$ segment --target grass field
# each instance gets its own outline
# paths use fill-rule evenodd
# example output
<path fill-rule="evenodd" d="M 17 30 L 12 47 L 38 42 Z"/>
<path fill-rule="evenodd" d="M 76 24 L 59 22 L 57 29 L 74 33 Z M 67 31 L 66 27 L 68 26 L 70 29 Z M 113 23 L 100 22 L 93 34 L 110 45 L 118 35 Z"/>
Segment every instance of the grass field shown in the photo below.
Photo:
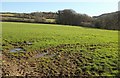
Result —
<path fill-rule="evenodd" d="M 12 16 L 16 16 L 13 14 L 0 14 L 2 16 L 9 16 L 7 17 Z"/>
<path fill-rule="evenodd" d="M 73 75 L 80 76 L 86 76 L 84 75 L 91 76 L 116 76 L 118 73 L 117 67 L 118 55 L 117 56 L 118 50 L 118 31 L 108 30 L 94 29 L 90 28 L 86 28 L 74 26 L 61 25 L 43 24 L 22 23 L 4 22 L 3 24 L 2 22 L 2 27 L 3 33 L 2 31 L 3 39 L 2 38 L 3 55 L 4 75 L 15 75 L 25 75 L 26 73 L 32 75 L 38 75 L 43 76 L 48 75 L 53 76 L 62 75 L 75 76 Z M 10 53 L 10 50 L 14 48 L 21 48 L 25 50 L 25 53 L 22 52 L 18 53 Z M 20 67 L 22 64 L 23 68 L 22 69 Z M 13 71 L 12 66 L 14 66 L 14 70 Z M 16 71 L 18 70 L 16 69 L 20 69 L 20 71 Z M 14 64 L 11 62 L 14 61 Z M 9 64 L 9 70 L 8 67 L 7 67 Z M 6 72 L 6 71 L 6 70 L 10 72 Z M 22 72 L 21 71 L 24 71 L 24 73 Z"/>
<path fill-rule="evenodd" d="M 46 22 L 49 22 L 54 23 L 55 21 L 55 19 L 46 19 Z"/>

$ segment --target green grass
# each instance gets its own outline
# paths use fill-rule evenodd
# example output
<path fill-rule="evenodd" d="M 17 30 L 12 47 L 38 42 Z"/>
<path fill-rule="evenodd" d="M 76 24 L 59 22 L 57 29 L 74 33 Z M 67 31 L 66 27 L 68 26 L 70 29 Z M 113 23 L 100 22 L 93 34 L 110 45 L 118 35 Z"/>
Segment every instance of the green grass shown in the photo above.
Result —
<path fill-rule="evenodd" d="M 0 14 L 2 16 L 16 16 L 13 14 Z"/>
<path fill-rule="evenodd" d="M 31 49 L 37 49 L 41 47 L 45 47 L 53 45 L 66 44 L 74 44 L 78 43 L 82 44 L 86 43 L 91 44 L 105 44 L 110 43 L 114 42 L 112 43 L 117 43 L 118 41 L 118 36 L 117 31 L 112 31 L 104 30 L 94 29 L 78 27 L 74 26 L 75 27 L 55 25 L 47 24 L 36 24 L 20 23 L 2 23 L 3 27 L 3 43 L 4 45 L 6 39 L 9 43 L 14 43 L 28 41 L 33 42 L 34 46 L 33 44 L 30 48 L 28 47 L 26 48 Z"/>
<path fill-rule="evenodd" d="M 46 22 L 49 22 L 54 23 L 55 21 L 55 19 L 46 19 Z"/>
<path fill-rule="evenodd" d="M 118 48 L 118 31 L 108 30 L 95 29 L 91 28 L 86 28 L 74 26 L 61 25 L 43 24 L 20 23 L 12 23 L 4 22 L 3 24 L 2 22 L 3 36 L 3 49 L 4 51 L 8 51 L 13 48 L 16 47 L 21 47 L 23 48 L 28 52 L 25 54 L 20 54 L 25 57 L 28 56 L 28 58 L 30 54 L 26 54 L 30 52 L 32 56 L 38 53 L 35 51 L 40 51 L 40 53 L 44 52 L 44 50 L 49 50 L 49 52 L 48 56 L 51 54 L 55 54 L 55 56 L 54 57 L 47 57 L 47 55 L 44 57 L 38 58 L 34 58 L 26 60 L 29 64 L 30 65 L 31 65 L 31 61 L 36 63 L 37 61 L 36 69 L 34 69 L 34 73 L 36 70 L 38 74 L 43 74 L 42 70 L 44 71 L 44 75 L 48 73 L 48 72 L 52 72 L 49 74 L 55 75 L 60 74 L 61 71 L 64 75 L 93 75 L 100 76 L 98 75 L 107 76 L 111 76 L 117 75 L 118 71 L 117 68 L 117 64 L 118 54 L 117 56 Z M 31 41 L 32 45 L 28 45 L 24 43 Z M 28 69 L 30 68 L 28 65 Z M 15 55 L 14 53 L 13 56 Z"/>

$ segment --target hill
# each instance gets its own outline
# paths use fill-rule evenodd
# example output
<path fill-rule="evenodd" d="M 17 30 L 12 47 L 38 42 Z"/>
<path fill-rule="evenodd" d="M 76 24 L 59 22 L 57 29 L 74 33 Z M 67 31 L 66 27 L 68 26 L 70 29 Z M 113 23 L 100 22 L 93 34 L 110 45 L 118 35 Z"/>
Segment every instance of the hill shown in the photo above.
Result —
<path fill-rule="evenodd" d="M 4 13 L 0 13 L 0 16 L 2 16 L 2 19 L 1 19 L 4 23 L 4 21 L 7 22 L 20 22 L 35 23 L 51 24 L 56 24 L 69 25 L 73 25 L 85 27 L 89 27 L 102 29 L 117 30 L 119 29 L 119 17 L 118 19 L 119 15 L 119 11 L 110 13 L 106 13 L 99 16 L 95 16 L 91 17 L 85 14 L 76 13 L 74 10 L 70 9 L 65 9 L 63 10 L 57 10 L 59 11 L 55 13 L 53 12 L 40 12 L 24 13 L 12 13 L 8 12 Z"/>
<path fill-rule="evenodd" d="M 95 25 L 99 28 L 107 29 L 118 30 L 119 28 L 119 24 L 118 26 L 119 20 L 119 11 L 116 12 L 108 13 L 103 14 L 99 16 L 94 16 L 93 18 L 97 19 L 96 20 L 96 24 L 98 25 Z"/>

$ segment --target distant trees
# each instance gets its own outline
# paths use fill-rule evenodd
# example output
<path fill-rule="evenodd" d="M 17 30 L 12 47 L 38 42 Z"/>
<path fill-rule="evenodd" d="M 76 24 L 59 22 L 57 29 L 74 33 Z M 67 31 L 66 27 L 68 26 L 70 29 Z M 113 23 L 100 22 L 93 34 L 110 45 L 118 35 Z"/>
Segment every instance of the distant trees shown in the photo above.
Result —
<path fill-rule="evenodd" d="M 67 10 L 65 10 L 60 11 L 59 9 L 58 14 L 58 16 L 56 20 L 57 23 L 61 24 L 70 25 L 74 25 L 75 21 L 74 23 L 74 19 L 77 19 L 75 15 L 76 15 L 76 12 L 72 10 L 67 9 L 69 10 L 65 9 Z"/>
<path fill-rule="evenodd" d="M 119 29 L 120 21 L 119 22 L 120 18 L 120 11 L 115 12 L 111 13 L 103 14 L 99 16 L 97 16 L 91 17 L 85 14 L 80 14 L 75 12 L 74 10 L 70 9 L 63 9 L 65 10 L 60 10 L 56 13 L 52 12 L 40 12 L 24 13 L 9 13 L 11 12 L 5 13 L 0 13 L 0 16 L 2 16 L 2 21 L 15 22 L 25 22 L 40 23 L 50 23 L 55 24 L 55 23 L 59 24 L 68 25 L 74 25 L 78 26 L 91 27 L 98 28 L 107 29 L 111 29 L 118 30 Z"/>
<path fill-rule="evenodd" d="M 37 23 L 41 22 L 45 22 L 45 18 L 43 17 L 43 13 L 36 12 L 35 14 L 34 12 L 34 18 L 35 22 L 39 22 Z"/>
<path fill-rule="evenodd" d="M 105 14 L 95 17 L 91 17 L 85 14 L 80 14 L 75 12 L 74 10 L 70 9 L 67 9 L 63 10 L 59 10 L 57 14 L 58 14 L 57 19 L 56 17 L 56 21 L 58 24 L 71 25 L 75 25 L 88 27 L 92 27 L 106 29 L 115 29 L 115 30 L 119 29 L 118 24 L 118 18 L 120 14 L 118 16 L 118 12 L 116 12 Z"/>
<path fill-rule="evenodd" d="M 119 25 L 118 30 L 120 30 L 120 11 L 118 11 L 118 27 Z M 120 3 L 120 2 L 119 1 L 119 3 Z"/>
<path fill-rule="evenodd" d="M 118 16 L 119 18 L 118 12 L 113 12 L 115 13 L 110 13 L 101 15 L 97 17 L 94 17 L 94 19 L 96 19 L 94 23 L 95 25 L 95 27 L 105 29 L 115 29 L 115 30 L 119 29 L 118 22 Z"/>
<path fill-rule="evenodd" d="M 55 23 L 54 20 L 56 18 L 57 14 L 53 12 L 34 12 L 30 13 L 8 13 L 10 14 L 6 13 L 2 13 L 1 16 L 2 14 L 2 21 L 15 22 L 26 22 L 39 23 Z M 49 21 L 48 22 L 48 20 L 49 20 Z M 50 21 L 51 20 L 53 21 Z"/>
<path fill-rule="evenodd" d="M 59 10 L 57 14 L 58 14 L 57 19 L 56 17 L 56 21 L 58 24 L 71 25 L 87 25 L 87 23 L 92 21 L 92 18 L 85 14 L 79 14 L 74 11 L 75 10 L 70 9 L 67 9 L 63 10 Z"/>

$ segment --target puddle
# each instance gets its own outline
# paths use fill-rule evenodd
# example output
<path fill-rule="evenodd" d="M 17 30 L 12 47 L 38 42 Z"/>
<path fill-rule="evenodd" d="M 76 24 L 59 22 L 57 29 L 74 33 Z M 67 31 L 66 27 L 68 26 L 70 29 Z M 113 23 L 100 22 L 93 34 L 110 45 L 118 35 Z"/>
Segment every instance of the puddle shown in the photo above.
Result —
<path fill-rule="evenodd" d="M 46 55 L 47 54 L 49 53 L 41 53 L 43 54 L 38 54 L 34 57 L 37 58 L 42 57 Z"/>
<path fill-rule="evenodd" d="M 56 54 L 52 54 L 48 55 L 48 53 L 40 53 L 42 54 L 38 54 L 34 57 L 36 58 L 45 57 L 43 56 L 50 57 L 54 57 L 55 55 Z"/>
<path fill-rule="evenodd" d="M 46 53 L 42 53 L 35 55 L 35 58 L 45 57 L 44 56 L 47 55 L 46 57 L 52 57 L 56 55 L 54 54 L 52 54 L 48 55 L 49 51 L 48 53 L 48 50 Z"/>
<path fill-rule="evenodd" d="M 25 50 L 21 48 L 13 48 L 15 49 L 11 49 L 10 52 L 25 52 Z"/>
<path fill-rule="evenodd" d="M 56 55 L 54 54 L 50 54 L 52 55 L 48 55 L 48 57 L 54 57 Z"/>
<path fill-rule="evenodd" d="M 27 45 L 32 45 L 34 43 L 30 42 L 26 42 Z"/>

